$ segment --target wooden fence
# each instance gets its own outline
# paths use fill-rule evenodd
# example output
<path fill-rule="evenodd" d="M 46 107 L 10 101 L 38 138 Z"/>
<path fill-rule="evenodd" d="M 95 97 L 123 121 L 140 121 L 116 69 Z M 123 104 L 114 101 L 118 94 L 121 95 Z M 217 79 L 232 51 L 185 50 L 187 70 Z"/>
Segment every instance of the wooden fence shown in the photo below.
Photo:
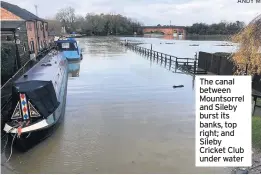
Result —
<path fill-rule="evenodd" d="M 204 70 L 202 70 L 198 69 L 198 60 L 195 58 L 181 58 L 171 55 L 160 52 L 150 49 L 148 49 L 140 46 L 138 45 L 142 43 L 127 43 L 121 43 L 121 45 L 123 45 L 135 52 L 139 53 L 144 56 L 151 57 L 149 58 L 153 60 L 158 62 L 156 63 L 164 64 L 169 70 L 173 69 L 177 70 L 178 69 L 185 72 L 192 74 L 204 74 L 208 73 Z"/>

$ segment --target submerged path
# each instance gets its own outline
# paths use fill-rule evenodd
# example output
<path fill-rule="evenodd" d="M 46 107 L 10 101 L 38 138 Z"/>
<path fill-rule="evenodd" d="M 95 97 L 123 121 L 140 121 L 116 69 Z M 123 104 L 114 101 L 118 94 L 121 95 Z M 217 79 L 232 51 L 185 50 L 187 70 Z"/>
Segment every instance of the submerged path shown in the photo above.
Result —
<path fill-rule="evenodd" d="M 173 73 L 146 59 L 137 54 L 117 45 L 113 39 L 105 38 L 91 38 L 87 39 L 80 39 L 80 43 L 85 49 L 84 58 L 80 65 L 79 77 L 69 77 L 66 112 L 64 122 L 52 136 L 24 154 L 14 152 L 8 165 L 21 173 L 224 173 L 224 169 L 196 168 L 194 164 L 195 158 L 194 132 L 195 128 L 193 77 L 189 75 Z M 184 87 L 173 89 L 172 85 L 184 85 Z M 9 150 L 5 152 L 8 158 Z M 71 73 L 75 76 L 79 73 Z"/>

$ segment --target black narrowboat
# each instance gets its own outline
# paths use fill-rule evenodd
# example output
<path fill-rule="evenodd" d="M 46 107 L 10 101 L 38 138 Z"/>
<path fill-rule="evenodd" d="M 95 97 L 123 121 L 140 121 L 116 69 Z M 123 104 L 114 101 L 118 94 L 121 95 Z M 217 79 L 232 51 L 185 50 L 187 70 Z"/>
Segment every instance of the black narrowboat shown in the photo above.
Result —
<path fill-rule="evenodd" d="M 8 121 L 4 127 L 4 131 L 13 139 L 15 147 L 19 150 L 26 151 L 33 146 L 50 135 L 63 119 L 64 117 L 66 102 L 68 75 L 68 62 L 61 52 L 53 50 L 38 63 L 15 82 L 12 88 L 12 107 L 8 115 Z"/>

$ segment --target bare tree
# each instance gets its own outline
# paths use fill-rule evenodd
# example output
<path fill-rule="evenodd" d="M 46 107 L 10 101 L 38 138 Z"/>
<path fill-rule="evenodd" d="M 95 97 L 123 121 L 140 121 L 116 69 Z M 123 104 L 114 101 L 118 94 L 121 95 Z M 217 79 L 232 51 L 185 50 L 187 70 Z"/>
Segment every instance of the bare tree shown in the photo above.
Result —
<path fill-rule="evenodd" d="M 75 9 L 71 7 L 67 7 L 67 8 L 60 9 L 58 13 L 56 15 L 56 19 L 61 22 L 64 27 L 65 27 L 67 32 L 71 32 L 71 31 L 75 30 L 75 19 L 76 21 Z"/>

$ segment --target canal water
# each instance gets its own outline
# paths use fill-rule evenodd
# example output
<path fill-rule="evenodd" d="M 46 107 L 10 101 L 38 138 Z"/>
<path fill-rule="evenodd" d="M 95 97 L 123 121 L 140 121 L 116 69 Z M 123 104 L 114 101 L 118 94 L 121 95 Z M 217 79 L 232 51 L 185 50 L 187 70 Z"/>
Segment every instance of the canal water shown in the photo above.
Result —
<path fill-rule="evenodd" d="M 64 122 L 53 135 L 25 153 L 20 153 L 14 150 L 9 163 L 4 163 L 12 150 L 8 147 L 2 155 L 2 173 L 12 172 L 17 173 L 140 173 L 226 173 L 225 168 L 195 168 L 195 125 L 194 78 L 189 75 L 172 72 L 142 56 L 118 45 L 117 38 L 97 38 L 79 39 L 80 44 L 84 49 L 83 59 L 80 64 L 70 64 L 71 71 L 68 83 L 68 87 L 66 111 Z M 184 85 L 184 87 L 173 89 L 172 85 Z"/>

